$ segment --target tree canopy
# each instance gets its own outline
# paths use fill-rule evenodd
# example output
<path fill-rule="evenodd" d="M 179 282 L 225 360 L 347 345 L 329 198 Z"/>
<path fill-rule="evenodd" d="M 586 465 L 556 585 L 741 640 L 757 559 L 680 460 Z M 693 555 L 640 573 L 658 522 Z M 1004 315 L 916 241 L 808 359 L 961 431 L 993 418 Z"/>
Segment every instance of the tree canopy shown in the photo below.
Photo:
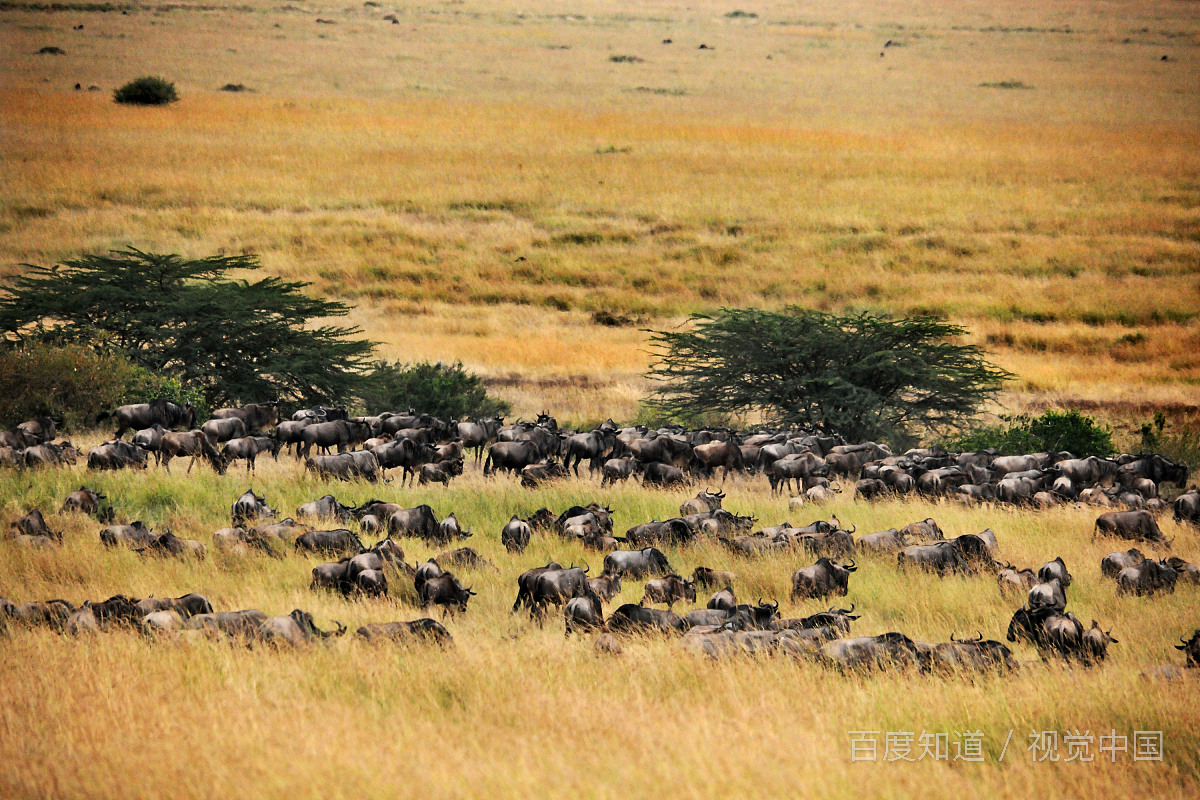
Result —
<path fill-rule="evenodd" d="M 369 413 L 401 410 L 412 407 L 445 420 L 456 419 L 462 421 L 508 413 L 512 408 L 507 402 L 489 396 L 480 377 L 465 370 L 461 363 L 449 364 L 424 362 L 411 365 L 380 362 L 372 372 L 360 397 Z"/>
<path fill-rule="evenodd" d="M 980 348 L 949 341 L 964 334 L 965 329 L 932 316 L 892 319 L 865 313 L 843 316 L 790 307 L 780 312 L 724 308 L 712 315 L 696 314 L 682 330 L 651 332 L 651 345 L 660 356 L 647 375 L 663 383 L 653 402 L 668 413 L 688 419 L 708 414 L 759 414 L 773 423 L 809 425 L 825 432 L 838 432 L 855 441 L 878 439 L 900 442 L 920 433 L 959 427 L 976 415 L 987 400 L 993 397 L 1010 374 L 986 361 Z"/>
<path fill-rule="evenodd" d="M 130 248 L 105 255 L 87 255 L 52 267 L 32 266 L 0 295 L 0 330 L 9 341 L 34 340 L 86 344 L 99 350 L 116 349 L 137 366 L 178 377 L 185 384 L 200 388 L 210 407 L 279 397 L 306 404 L 342 401 L 357 395 L 375 346 L 362 338 L 360 328 L 317 324 L 313 321 L 345 316 L 351 308 L 343 304 L 309 297 L 302 292 L 309 284 L 270 277 L 252 282 L 225 277 L 230 270 L 256 270 L 260 265 L 254 256 L 220 256 L 198 259 L 146 253 Z"/>

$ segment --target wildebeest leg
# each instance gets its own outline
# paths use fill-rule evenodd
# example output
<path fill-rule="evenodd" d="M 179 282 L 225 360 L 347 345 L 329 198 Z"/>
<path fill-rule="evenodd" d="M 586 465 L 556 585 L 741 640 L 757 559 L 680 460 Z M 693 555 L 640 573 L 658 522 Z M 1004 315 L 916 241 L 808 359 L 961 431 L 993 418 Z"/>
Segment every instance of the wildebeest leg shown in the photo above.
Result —
<path fill-rule="evenodd" d="M 189 463 L 189 466 L 186 474 L 190 474 L 191 469 L 194 464 L 196 459 L 196 455 L 193 454 Z"/>

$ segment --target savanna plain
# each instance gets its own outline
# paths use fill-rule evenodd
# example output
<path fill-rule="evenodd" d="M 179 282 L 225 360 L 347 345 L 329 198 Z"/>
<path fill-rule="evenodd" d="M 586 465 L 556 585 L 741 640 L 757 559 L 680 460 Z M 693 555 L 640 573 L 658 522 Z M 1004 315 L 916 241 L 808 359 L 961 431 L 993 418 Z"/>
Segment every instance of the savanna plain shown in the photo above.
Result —
<path fill-rule="evenodd" d="M 116 246 L 185 254 L 256 253 L 267 273 L 313 282 L 312 291 L 354 303 L 352 319 L 389 359 L 461 360 L 526 417 L 547 408 L 562 421 L 634 420 L 648 391 L 646 333 L 723 305 L 945 314 L 1015 376 L 993 413 L 1078 405 L 1126 433 L 1159 410 L 1176 426 L 1194 425 L 1200 402 L 1200 10 L 1191 2 L 957 3 L 463 2 L 395 5 L 0 3 L 0 275 Z M 632 640 L 617 657 L 510 612 L 518 573 L 552 559 L 599 568 L 600 556 L 546 535 L 515 557 L 498 544 L 509 515 L 597 500 L 615 508 L 617 529 L 676 515 L 685 494 L 572 480 L 532 491 L 472 469 L 446 489 L 323 483 L 283 456 L 248 481 L 284 514 L 328 492 L 349 503 L 377 498 L 457 513 L 490 566 L 462 573 L 478 594 L 467 613 L 448 620 L 453 648 L 370 646 L 349 636 L 295 652 L 206 642 L 175 645 L 120 632 L 76 639 L 18 629 L 0 637 L 0 795 L 16 797 L 782 796 L 1195 797 L 1200 771 L 1196 681 L 1147 682 L 1142 670 L 1183 659 L 1171 646 L 1200 625 L 1195 587 L 1157 598 L 1118 597 L 1098 560 L 1126 543 L 1092 539 L 1095 509 L 1014 510 L 919 501 L 854 502 L 848 489 L 826 509 L 791 511 L 761 480 L 730 479 L 725 507 L 772 524 L 834 514 L 864 533 L 934 516 L 949 535 L 995 529 L 1002 559 L 1028 567 L 1062 555 L 1074 576 L 1067 608 L 1114 630 L 1110 660 L 1092 669 L 1042 663 L 1033 648 L 1015 644 L 1020 673 L 972 680 L 910 675 L 846 676 L 785 657 L 699 660 L 668 640 Z M 209 543 L 249 479 L 176 464 L 174 473 L 90 474 L 84 469 L 0 474 L 2 524 L 39 507 L 66 536 L 60 551 L 26 551 L 0 540 L 0 596 L 16 601 L 205 593 L 218 610 L 311 611 L 321 627 L 423 617 L 403 587 L 389 600 L 345 600 L 308 589 L 312 560 L 299 556 L 159 560 L 102 548 L 94 519 L 52 514 L 84 482 L 110 496 L 118 516 Z M 862 558 L 849 587 L 860 635 L 896 630 L 929 642 L 977 631 L 1001 640 L 1014 607 L 988 575 L 946 579 L 898 572 L 893 561 Z M 681 574 L 701 564 L 736 571 L 740 598 L 778 598 L 788 617 L 829 606 L 787 600 L 796 555 L 745 560 L 712 543 L 665 550 Z M 851 762 L 851 730 L 886 731 L 984 733 L 984 761 Z M 1091 731 L 1095 761 L 1031 761 L 1030 731 Z M 162 109 L 114 105 L 112 89 L 145 73 L 175 81 L 182 100 Z M 1163 730 L 1162 762 L 1095 754 L 1100 734 Z M 1173 554 L 1200 559 L 1198 531 L 1163 519 Z M 606 611 L 641 598 L 641 582 L 630 581 Z M 404 539 L 409 563 L 435 552 Z M 71 439 L 96 445 L 104 434 L 83 430 Z"/>

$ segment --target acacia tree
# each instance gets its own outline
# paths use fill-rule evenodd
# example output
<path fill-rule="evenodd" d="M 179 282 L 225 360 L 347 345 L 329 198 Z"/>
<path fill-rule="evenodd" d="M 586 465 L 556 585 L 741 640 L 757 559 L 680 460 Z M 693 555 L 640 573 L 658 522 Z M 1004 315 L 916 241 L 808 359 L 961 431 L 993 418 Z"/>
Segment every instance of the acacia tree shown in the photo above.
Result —
<path fill-rule="evenodd" d="M 918 432 L 958 427 L 973 417 L 1011 375 L 986 361 L 980 348 L 947 341 L 965 333 L 964 328 L 927 316 L 895 320 L 866 313 L 842 316 L 790 307 L 781 312 L 724 308 L 714 315 L 695 314 L 683 331 L 651 331 L 651 345 L 660 356 L 647 375 L 664 383 L 652 401 L 665 412 L 679 416 L 758 413 L 775 423 L 808 425 L 828 433 L 838 432 L 856 442 L 871 439 L 906 441 Z"/>
<path fill-rule="evenodd" d="M 213 257 L 191 260 L 175 255 L 149 254 L 130 248 L 105 255 L 88 255 L 51 267 L 25 265 L 28 270 L 0 295 L 0 330 L 9 341 L 36 340 L 86 344 L 99 350 L 114 349 L 139 366 L 178 377 L 184 383 L 201 389 L 210 407 L 279 397 L 306 404 L 340 401 L 356 396 L 375 345 L 360 338 L 360 328 L 313 324 L 314 320 L 345 316 L 351 308 L 341 303 L 311 298 L 301 293 L 309 284 L 270 277 L 253 282 L 224 277 L 231 270 L 258 270 L 259 264 L 253 256 Z"/>

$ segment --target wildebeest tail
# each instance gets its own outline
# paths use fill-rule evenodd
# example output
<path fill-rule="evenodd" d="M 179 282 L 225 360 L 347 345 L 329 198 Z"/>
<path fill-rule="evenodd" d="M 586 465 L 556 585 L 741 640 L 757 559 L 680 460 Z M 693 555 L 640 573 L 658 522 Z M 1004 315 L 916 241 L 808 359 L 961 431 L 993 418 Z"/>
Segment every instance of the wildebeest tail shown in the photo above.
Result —
<path fill-rule="evenodd" d="M 98 413 L 94 421 L 95 424 L 99 424 L 104 421 L 112 417 L 113 413 L 107 410 L 103 410 Z"/>

